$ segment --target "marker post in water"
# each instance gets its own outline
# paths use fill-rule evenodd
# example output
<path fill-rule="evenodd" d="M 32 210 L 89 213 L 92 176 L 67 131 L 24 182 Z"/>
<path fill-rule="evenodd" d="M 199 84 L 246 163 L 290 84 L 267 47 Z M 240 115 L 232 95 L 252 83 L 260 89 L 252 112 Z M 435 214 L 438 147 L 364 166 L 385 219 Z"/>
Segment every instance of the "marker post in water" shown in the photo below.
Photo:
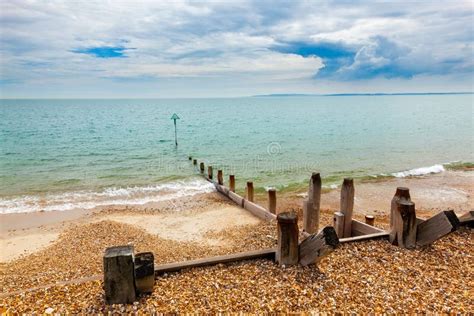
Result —
<path fill-rule="evenodd" d="M 177 129 L 176 120 L 179 119 L 180 119 L 178 115 L 175 113 L 174 113 L 171 118 L 173 121 L 174 119 L 175 135 L 175 143 L 176 147 L 178 145 L 177 140 Z"/>

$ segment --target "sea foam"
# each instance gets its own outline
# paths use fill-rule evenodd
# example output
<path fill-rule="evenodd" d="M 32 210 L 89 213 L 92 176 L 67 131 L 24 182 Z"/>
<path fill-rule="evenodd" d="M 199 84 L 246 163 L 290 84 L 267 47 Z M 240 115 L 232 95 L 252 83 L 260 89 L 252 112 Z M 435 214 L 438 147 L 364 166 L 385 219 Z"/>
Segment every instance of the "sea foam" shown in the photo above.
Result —
<path fill-rule="evenodd" d="M 65 211 L 75 209 L 91 209 L 99 206 L 116 205 L 142 205 L 149 202 L 165 201 L 182 197 L 191 196 L 202 193 L 208 193 L 216 190 L 213 184 L 203 179 L 194 179 L 190 180 L 182 180 L 148 186 L 138 187 L 116 188 L 107 188 L 101 191 L 84 191 L 68 192 L 60 194 L 52 194 L 41 196 L 33 195 L 10 198 L 0 198 L 0 214 L 18 213 L 22 213 L 42 211 Z"/>
<path fill-rule="evenodd" d="M 439 173 L 444 172 L 445 170 L 444 166 L 440 164 L 437 164 L 432 166 L 426 167 L 417 168 L 405 171 L 393 173 L 391 174 L 395 177 L 400 178 L 411 176 L 418 176 L 430 174 Z"/>

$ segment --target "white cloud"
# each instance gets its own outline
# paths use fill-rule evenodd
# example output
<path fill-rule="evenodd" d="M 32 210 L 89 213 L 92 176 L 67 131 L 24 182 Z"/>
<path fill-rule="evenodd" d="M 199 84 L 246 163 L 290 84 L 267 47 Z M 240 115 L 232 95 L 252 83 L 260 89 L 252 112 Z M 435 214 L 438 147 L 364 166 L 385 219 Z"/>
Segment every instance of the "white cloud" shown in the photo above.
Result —
<path fill-rule="evenodd" d="M 95 82 L 108 88 L 107 80 L 149 78 L 158 80 L 169 78 L 183 89 L 195 89 L 178 83 L 189 84 L 188 78 L 204 78 L 209 87 L 202 87 L 209 95 L 213 94 L 213 83 L 231 82 L 238 87 L 218 92 L 225 94 L 248 90 L 245 94 L 275 92 L 336 92 L 323 89 L 346 89 L 351 82 L 327 84 L 329 79 L 318 79 L 318 72 L 325 66 L 324 56 L 314 56 L 273 50 L 276 46 L 288 43 L 337 43 L 354 51 L 353 61 L 336 69 L 333 73 L 351 73 L 351 80 L 368 69 L 395 68 L 401 72 L 406 72 L 439 88 L 430 78 L 457 78 L 458 90 L 472 89 L 472 79 L 465 75 L 473 72 L 473 29 L 467 26 L 474 20 L 472 2 L 413 2 L 409 5 L 385 2 L 365 3 L 331 2 L 216 2 L 204 3 L 181 1 L 23 1 L 13 0 L 0 2 L 0 67 L 3 83 L 0 87 L 2 95 L 26 96 L 35 86 L 60 83 L 74 97 L 77 85 Z M 78 49 L 103 46 L 125 46 L 127 58 L 101 58 L 73 52 Z M 404 78 L 395 80 L 371 81 L 374 90 L 387 89 L 387 82 L 393 82 L 395 88 L 403 89 L 410 86 Z M 352 85 L 355 89 L 361 86 L 353 80 Z"/>

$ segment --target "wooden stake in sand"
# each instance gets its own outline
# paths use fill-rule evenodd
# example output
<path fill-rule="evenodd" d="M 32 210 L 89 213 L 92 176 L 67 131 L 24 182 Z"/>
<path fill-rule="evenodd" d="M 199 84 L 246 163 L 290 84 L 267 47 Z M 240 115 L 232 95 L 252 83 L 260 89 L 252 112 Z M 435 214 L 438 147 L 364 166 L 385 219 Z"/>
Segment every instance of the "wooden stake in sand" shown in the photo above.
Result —
<path fill-rule="evenodd" d="M 365 215 L 365 223 L 371 226 L 374 226 L 375 221 L 375 217 L 372 215 Z"/>
<path fill-rule="evenodd" d="M 299 257 L 298 240 L 298 227 L 297 223 L 298 219 L 296 214 L 292 212 L 286 212 L 280 213 L 277 217 L 278 243 L 276 255 L 276 260 L 279 265 L 297 265 Z"/>
<path fill-rule="evenodd" d="M 136 292 L 134 276 L 134 250 L 133 246 L 118 246 L 116 247 L 110 247 L 106 249 L 103 259 L 104 269 L 104 278 L 105 300 L 107 304 L 128 304 L 133 303 L 136 299 Z"/>
<path fill-rule="evenodd" d="M 335 229 L 336 233 L 339 238 L 343 238 L 344 236 L 344 214 L 341 212 L 335 212 L 334 215 L 333 222 L 333 226 Z"/>
<path fill-rule="evenodd" d="M 398 207 L 398 202 L 402 200 L 411 201 L 409 190 L 408 188 L 404 187 L 397 187 L 396 192 L 394 196 L 391 201 L 390 220 L 390 234 L 389 239 L 392 244 L 394 244 L 396 239 L 397 239 L 396 232 L 394 225 L 394 220 Z"/>
<path fill-rule="evenodd" d="M 272 214 L 276 214 L 276 202 L 277 204 L 276 197 L 276 190 L 273 188 L 272 188 L 268 190 L 268 211 L 272 213 Z"/>
<path fill-rule="evenodd" d="M 447 211 L 443 211 L 421 223 L 417 227 L 416 246 L 424 246 L 432 243 L 438 239 L 456 230 L 459 226 L 460 222 L 453 210 L 449 210 Z"/>
<path fill-rule="evenodd" d="M 213 178 L 213 168 L 212 166 L 208 166 L 208 179 L 212 180 Z"/>
<path fill-rule="evenodd" d="M 309 199 L 305 199 L 303 202 L 303 231 L 308 232 L 306 233 L 312 234 L 316 232 L 318 228 L 317 229 L 318 223 L 316 222 L 320 219 L 318 218 L 317 218 L 314 206 L 313 201 Z"/>
<path fill-rule="evenodd" d="M 153 287 L 155 282 L 154 261 L 154 256 L 152 252 L 145 252 L 141 253 L 136 253 L 134 262 L 135 266 L 135 282 L 136 288 L 138 293 L 149 293 L 153 292 Z"/>
<path fill-rule="evenodd" d="M 196 167 L 197 163 L 197 159 L 193 159 L 193 165 L 195 165 Z"/>
<path fill-rule="evenodd" d="M 321 259 L 333 251 L 337 246 L 340 243 L 335 230 L 332 226 L 327 226 L 318 234 L 313 234 L 302 241 L 299 247 L 299 263 L 304 266 L 314 263 L 318 263 Z"/>
<path fill-rule="evenodd" d="M 235 192 L 235 176 L 233 175 L 229 175 L 229 189 L 231 192 Z"/>
<path fill-rule="evenodd" d="M 354 203 L 354 196 L 355 192 L 354 188 L 353 179 L 351 178 L 345 178 L 342 185 L 341 190 L 340 209 L 344 216 L 344 238 L 351 237 L 351 232 L 352 218 Z"/>
<path fill-rule="evenodd" d="M 222 170 L 218 170 L 217 177 L 218 183 L 219 185 L 223 185 L 223 172 Z"/>
<path fill-rule="evenodd" d="M 415 208 L 415 204 L 412 202 L 405 199 L 402 199 L 397 202 L 397 210 L 395 211 L 393 223 L 394 231 L 396 235 L 396 239 L 394 239 L 392 243 L 401 247 L 410 249 L 416 247 L 417 228 L 417 224 Z"/>
<path fill-rule="evenodd" d="M 316 233 L 319 229 L 320 206 L 321 192 L 321 178 L 319 173 L 313 173 L 310 180 L 308 195 L 308 200 L 304 201 L 303 208 L 303 230 L 311 234 Z"/>
<path fill-rule="evenodd" d="M 247 200 L 251 201 L 252 203 L 254 200 L 254 191 L 253 182 L 249 181 L 247 183 Z"/>
<path fill-rule="evenodd" d="M 203 173 L 204 173 L 205 167 L 204 163 L 202 161 L 200 164 L 200 172 Z"/>

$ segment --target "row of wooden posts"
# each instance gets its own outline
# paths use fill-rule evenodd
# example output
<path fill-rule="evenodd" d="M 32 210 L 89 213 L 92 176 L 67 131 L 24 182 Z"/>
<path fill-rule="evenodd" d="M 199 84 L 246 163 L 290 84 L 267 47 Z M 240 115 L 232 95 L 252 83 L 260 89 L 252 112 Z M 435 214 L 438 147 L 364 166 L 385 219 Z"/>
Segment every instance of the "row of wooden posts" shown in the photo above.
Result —
<path fill-rule="evenodd" d="M 408 188 L 398 187 L 391 202 L 390 223 L 390 232 L 374 227 L 374 216 L 366 216 L 365 223 L 352 218 L 354 205 L 354 184 L 352 179 L 344 179 L 341 189 L 340 210 L 334 213 L 333 225 L 319 229 L 321 194 L 321 178 L 319 173 L 312 173 L 309 185 L 308 196 L 303 202 L 303 240 L 299 242 L 298 218 L 294 212 L 277 212 L 276 190 L 272 189 L 268 190 L 268 209 L 254 203 L 254 193 L 253 182 L 247 181 L 246 199 L 235 193 L 235 175 L 229 175 L 229 188 L 224 186 L 222 169 L 217 171 L 217 181 L 213 181 L 213 167 L 208 165 L 207 179 L 213 183 L 217 190 L 248 211 L 264 220 L 277 220 L 277 247 L 273 248 L 167 264 L 154 266 L 153 253 L 142 253 L 134 255 L 133 246 L 107 247 L 104 257 L 104 284 L 106 303 L 132 303 L 138 294 L 152 292 L 154 284 L 155 277 L 166 272 L 179 271 L 183 269 L 237 261 L 264 258 L 274 259 L 281 266 L 300 264 L 304 266 L 318 262 L 324 257 L 336 249 L 340 243 L 353 242 L 377 238 L 388 238 L 392 244 L 405 248 L 414 248 L 418 246 L 425 246 L 454 231 L 461 225 L 474 226 L 474 210 L 458 218 L 452 210 L 441 212 L 426 220 L 416 218 L 415 205 L 411 199 Z M 202 161 L 199 165 L 200 173 L 204 175 L 205 166 Z M 189 158 L 197 168 L 197 159 Z"/>

